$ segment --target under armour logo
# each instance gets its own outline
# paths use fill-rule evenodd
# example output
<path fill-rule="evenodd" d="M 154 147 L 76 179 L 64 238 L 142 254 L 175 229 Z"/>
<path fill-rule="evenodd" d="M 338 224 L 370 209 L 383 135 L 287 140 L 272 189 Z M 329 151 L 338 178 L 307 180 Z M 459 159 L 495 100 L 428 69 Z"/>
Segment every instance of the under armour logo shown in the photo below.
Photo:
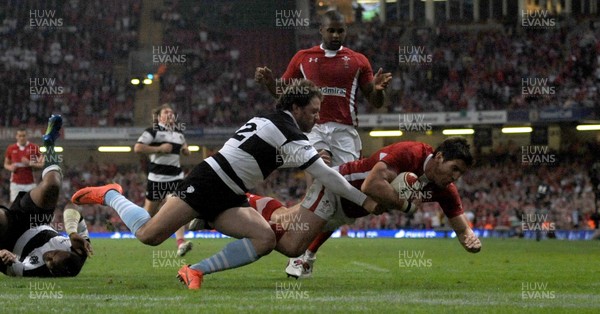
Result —
<path fill-rule="evenodd" d="M 314 59 L 314 62 L 318 62 L 318 58 L 310 58 L 309 59 L 309 63 L 312 62 L 313 62 L 313 59 Z"/>
<path fill-rule="evenodd" d="M 195 190 L 193 186 L 189 186 L 186 190 L 187 193 L 193 193 Z"/>

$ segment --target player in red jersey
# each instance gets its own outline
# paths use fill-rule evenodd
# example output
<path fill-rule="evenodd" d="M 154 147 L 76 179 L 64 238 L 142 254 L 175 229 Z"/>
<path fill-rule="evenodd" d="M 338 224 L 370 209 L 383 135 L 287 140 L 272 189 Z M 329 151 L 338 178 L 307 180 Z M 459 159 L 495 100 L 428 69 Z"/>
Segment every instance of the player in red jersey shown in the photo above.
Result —
<path fill-rule="evenodd" d="M 322 17 L 319 32 L 322 38 L 322 44 L 297 52 L 289 63 L 287 69 L 280 79 L 274 79 L 272 71 L 267 67 L 257 67 L 255 74 L 255 80 L 266 85 L 271 93 L 276 96 L 282 93 L 295 80 L 303 78 L 310 80 L 320 87 L 324 97 L 320 114 L 320 118 L 308 136 L 310 143 L 319 151 L 324 151 L 328 153 L 334 166 L 358 159 L 362 146 L 358 133 L 355 128 L 357 124 L 357 89 L 359 89 L 371 105 L 377 108 L 383 107 L 384 101 L 384 91 L 392 78 L 391 73 L 386 73 L 380 68 L 375 75 L 367 58 L 362 54 L 343 46 L 346 38 L 347 29 L 343 15 L 337 11 L 328 11 Z M 327 238 L 323 239 L 318 239 L 313 246 L 313 250 L 309 250 L 299 258 L 304 260 L 313 259 L 315 251 Z"/>
<path fill-rule="evenodd" d="M 16 133 L 16 138 L 17 142 L 8 146 L 5 155 L 4 164 L 4 168 L 11 172 L 10 187 L 10 202 L 12 203 L 21 191 L 27 192 L 32 190 L 35 186 L 35 183 L 33 173 L 33 169 L 41 169 L 43 166 L 43 161 L 40 161 L 41 157 L 39 146 L 35 144 L 31 143 L 27 140 L 27 130 L 24 128 L 19 128 Z"/>
<path fill-rule="evenodd" d="M 422 202 L 438 202 L 456 233 L 460 242 L 467 251 L 474 253 L 479 252 L 482 245 L 473 232 L 464 213 L 461 200 L 454 182 L 472 165 L 473 160 L 469 150 L 469 146 L 464 138 L 455 137 L 444 140 L 435 150 L 429 145 L 418 142 L 400 142 L 384 147 L 367 158 L 343 164 L 336 168 L 349 182 L 379 203 L 384 208 L 405 208 L 405 212 L 412 211 Z M 250 204 L 257 209 L 262 216 L 269 221 L 281 223 L 278 245 L 275 249 L 288 255 L 303 251 L 319 235 L 320 230 L 333 231 L 345 224 L 352 223 L 356 218 L 368 215 L 365 210 L 335 195 L 322 186 L 319 182 L 315 181 L 300 206 L 288 209 L 282 206 L 277 200 L 250 195 Z M 422 189 L 413 195 L 415 199 L 405 200 L 390 184 L 401 172 L 412 172 L 418 176 Z M 285 271 L 292 277 L 307 277 L 305 270 L 312 267 L 310 262 L 299 262 L 289 264 Z M 304 227 L 302 223 L 309 223 L 308 227 Z"/>

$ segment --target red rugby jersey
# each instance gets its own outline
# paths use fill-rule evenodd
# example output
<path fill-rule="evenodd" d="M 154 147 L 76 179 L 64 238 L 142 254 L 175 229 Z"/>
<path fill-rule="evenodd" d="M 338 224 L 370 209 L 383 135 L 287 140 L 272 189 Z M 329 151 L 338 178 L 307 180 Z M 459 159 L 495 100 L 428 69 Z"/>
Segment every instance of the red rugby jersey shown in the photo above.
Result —
<path fill-rule="evenodd" d="M 363 182 L 377 162 L 381 161 L 385 163 L 398 174 L 404 172 L 411 172 L 419 176 L 424 175 L 424 163 L 428 156 L 433 153 L 434 149 L 425 143 L 408 141 L 404 142 L 400 142 L 384 147 L 373 154 L 370 157 L 346 163 L 339 166 L 338 171 L 355 187 L 360 189 Z M 441 188 L 431 182 L 423 188 L 423 192 L 431 191 L 431 198 L 423 199 L 423 202 L 438 202 L 447 217 L 451 218 L 459 215 L 463 213 L 462 203 L 456 187 L 454 183 L 449 184 L 446 188 Z M 368 212 L 361 207 L 342 199 L 342 206 L 347 216 L 354 218 L 362 217 L 368 215 Z"/>
<path fill-rule="evenodd" d="M 5 154 L 5 158 L 8 158 L 11 162 L 11 164 L 17 164 L 18 168 L 11 174 L 11 182 L 19 184 L 31 184 L 35 182 L 34 180 L 32 168 L 29 165 L 29 160 L 34 160 L 40 156 L 41 154 L 38 146 L 32 143 L 28 142 L 25 146 L 21 147 L 16 143 L 9 145 L 7 149 Z M 25 163 L 21 162 L 25 157 L 28 161 Z"/>
<path fill-rule="evenodd" d="M 286 86 L 293 79 L 303 78 L 311 81 L 321 88 L 324 98 L 321 107 L 319 123 L 332 122 L 357 126 L 358 122 L 357 117 L 356 99 L 357 89 L 370 83 L 373 79 L 373 71 L 367 58 L 362 54 L 342 46 L 338 51 L 326 51 L 319 45 L 314 47 L 297 52 L 288 65 L 287 69 L 281 78 Z"/>

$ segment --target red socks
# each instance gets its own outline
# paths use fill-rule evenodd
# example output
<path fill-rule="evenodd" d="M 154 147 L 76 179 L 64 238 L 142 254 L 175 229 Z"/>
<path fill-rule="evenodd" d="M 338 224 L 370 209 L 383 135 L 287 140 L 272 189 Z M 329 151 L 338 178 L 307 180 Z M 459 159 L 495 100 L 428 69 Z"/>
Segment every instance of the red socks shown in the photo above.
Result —
<path fill-rule="evenodd" d="M 253 208 L 257 210 L 259 214 L 261 214 L 266 221 L 269 222 L 274 211 L 283 206 L 279 201 L 271 197 L 267 197 L 246 193 L 247 197 L 248 197 L 248 201 Z"/>
<path fill-rule="evenodd" d="M 318 234 L 316 238 L 312 241 L 308 248 L 308 250 L 314 253 L 316 253 L 319 248 L 322 244 L 326 242 L 333 233 L 332 231 L 325 231 L 327 232 L 322 232 Z"/>

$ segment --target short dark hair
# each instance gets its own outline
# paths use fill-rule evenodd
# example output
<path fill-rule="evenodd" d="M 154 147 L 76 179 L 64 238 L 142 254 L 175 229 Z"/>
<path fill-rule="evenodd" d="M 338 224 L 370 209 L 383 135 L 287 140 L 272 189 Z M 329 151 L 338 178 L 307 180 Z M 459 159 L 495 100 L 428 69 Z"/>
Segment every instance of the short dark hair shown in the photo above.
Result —
<path fill-rule="evenodd" d="M 61 267 L 53 270 L 53 275 L 57 277 L 74 277 L 78 275 L 82 268 L 85 262 L 86 258 L 79 255 L 74 252 L 70 251 L 68 257 L 64 259 L 61 263 Z"/>
<path fill-rule="evenodd" d="M 449 137 L 442 142 L 436 149 L 433 153 L 434 157 L 439 151 L 441 154 L 445 161 L 456 160 L 456 159 L 463 160 L 468 167 L 472 166 L 474 161 L 470 151 L 470 146 L 465 138 L 461 137 Z"/>
<path fill-rule="evenodd" d="M 300 107 L 306 107 L 314 97 L 319 97 L 322 101 L 323 95 L 319 88 L 312 82 L 308 80 L 302 79 L 292 83 L 292 84 L 285 87 L 285 91 L 279 98 L 275 107 L 280 110 L 292 110 L 294 104 Z"/>
<path fill-rule="evenodd" d="M 343 14 L 336 10 L 329 10 L 322 15 L 320 21 L 320 25 L 323 26 L 327 21 L 332 22 L 340 22 L 345 23 L 345 18 Z"/>

